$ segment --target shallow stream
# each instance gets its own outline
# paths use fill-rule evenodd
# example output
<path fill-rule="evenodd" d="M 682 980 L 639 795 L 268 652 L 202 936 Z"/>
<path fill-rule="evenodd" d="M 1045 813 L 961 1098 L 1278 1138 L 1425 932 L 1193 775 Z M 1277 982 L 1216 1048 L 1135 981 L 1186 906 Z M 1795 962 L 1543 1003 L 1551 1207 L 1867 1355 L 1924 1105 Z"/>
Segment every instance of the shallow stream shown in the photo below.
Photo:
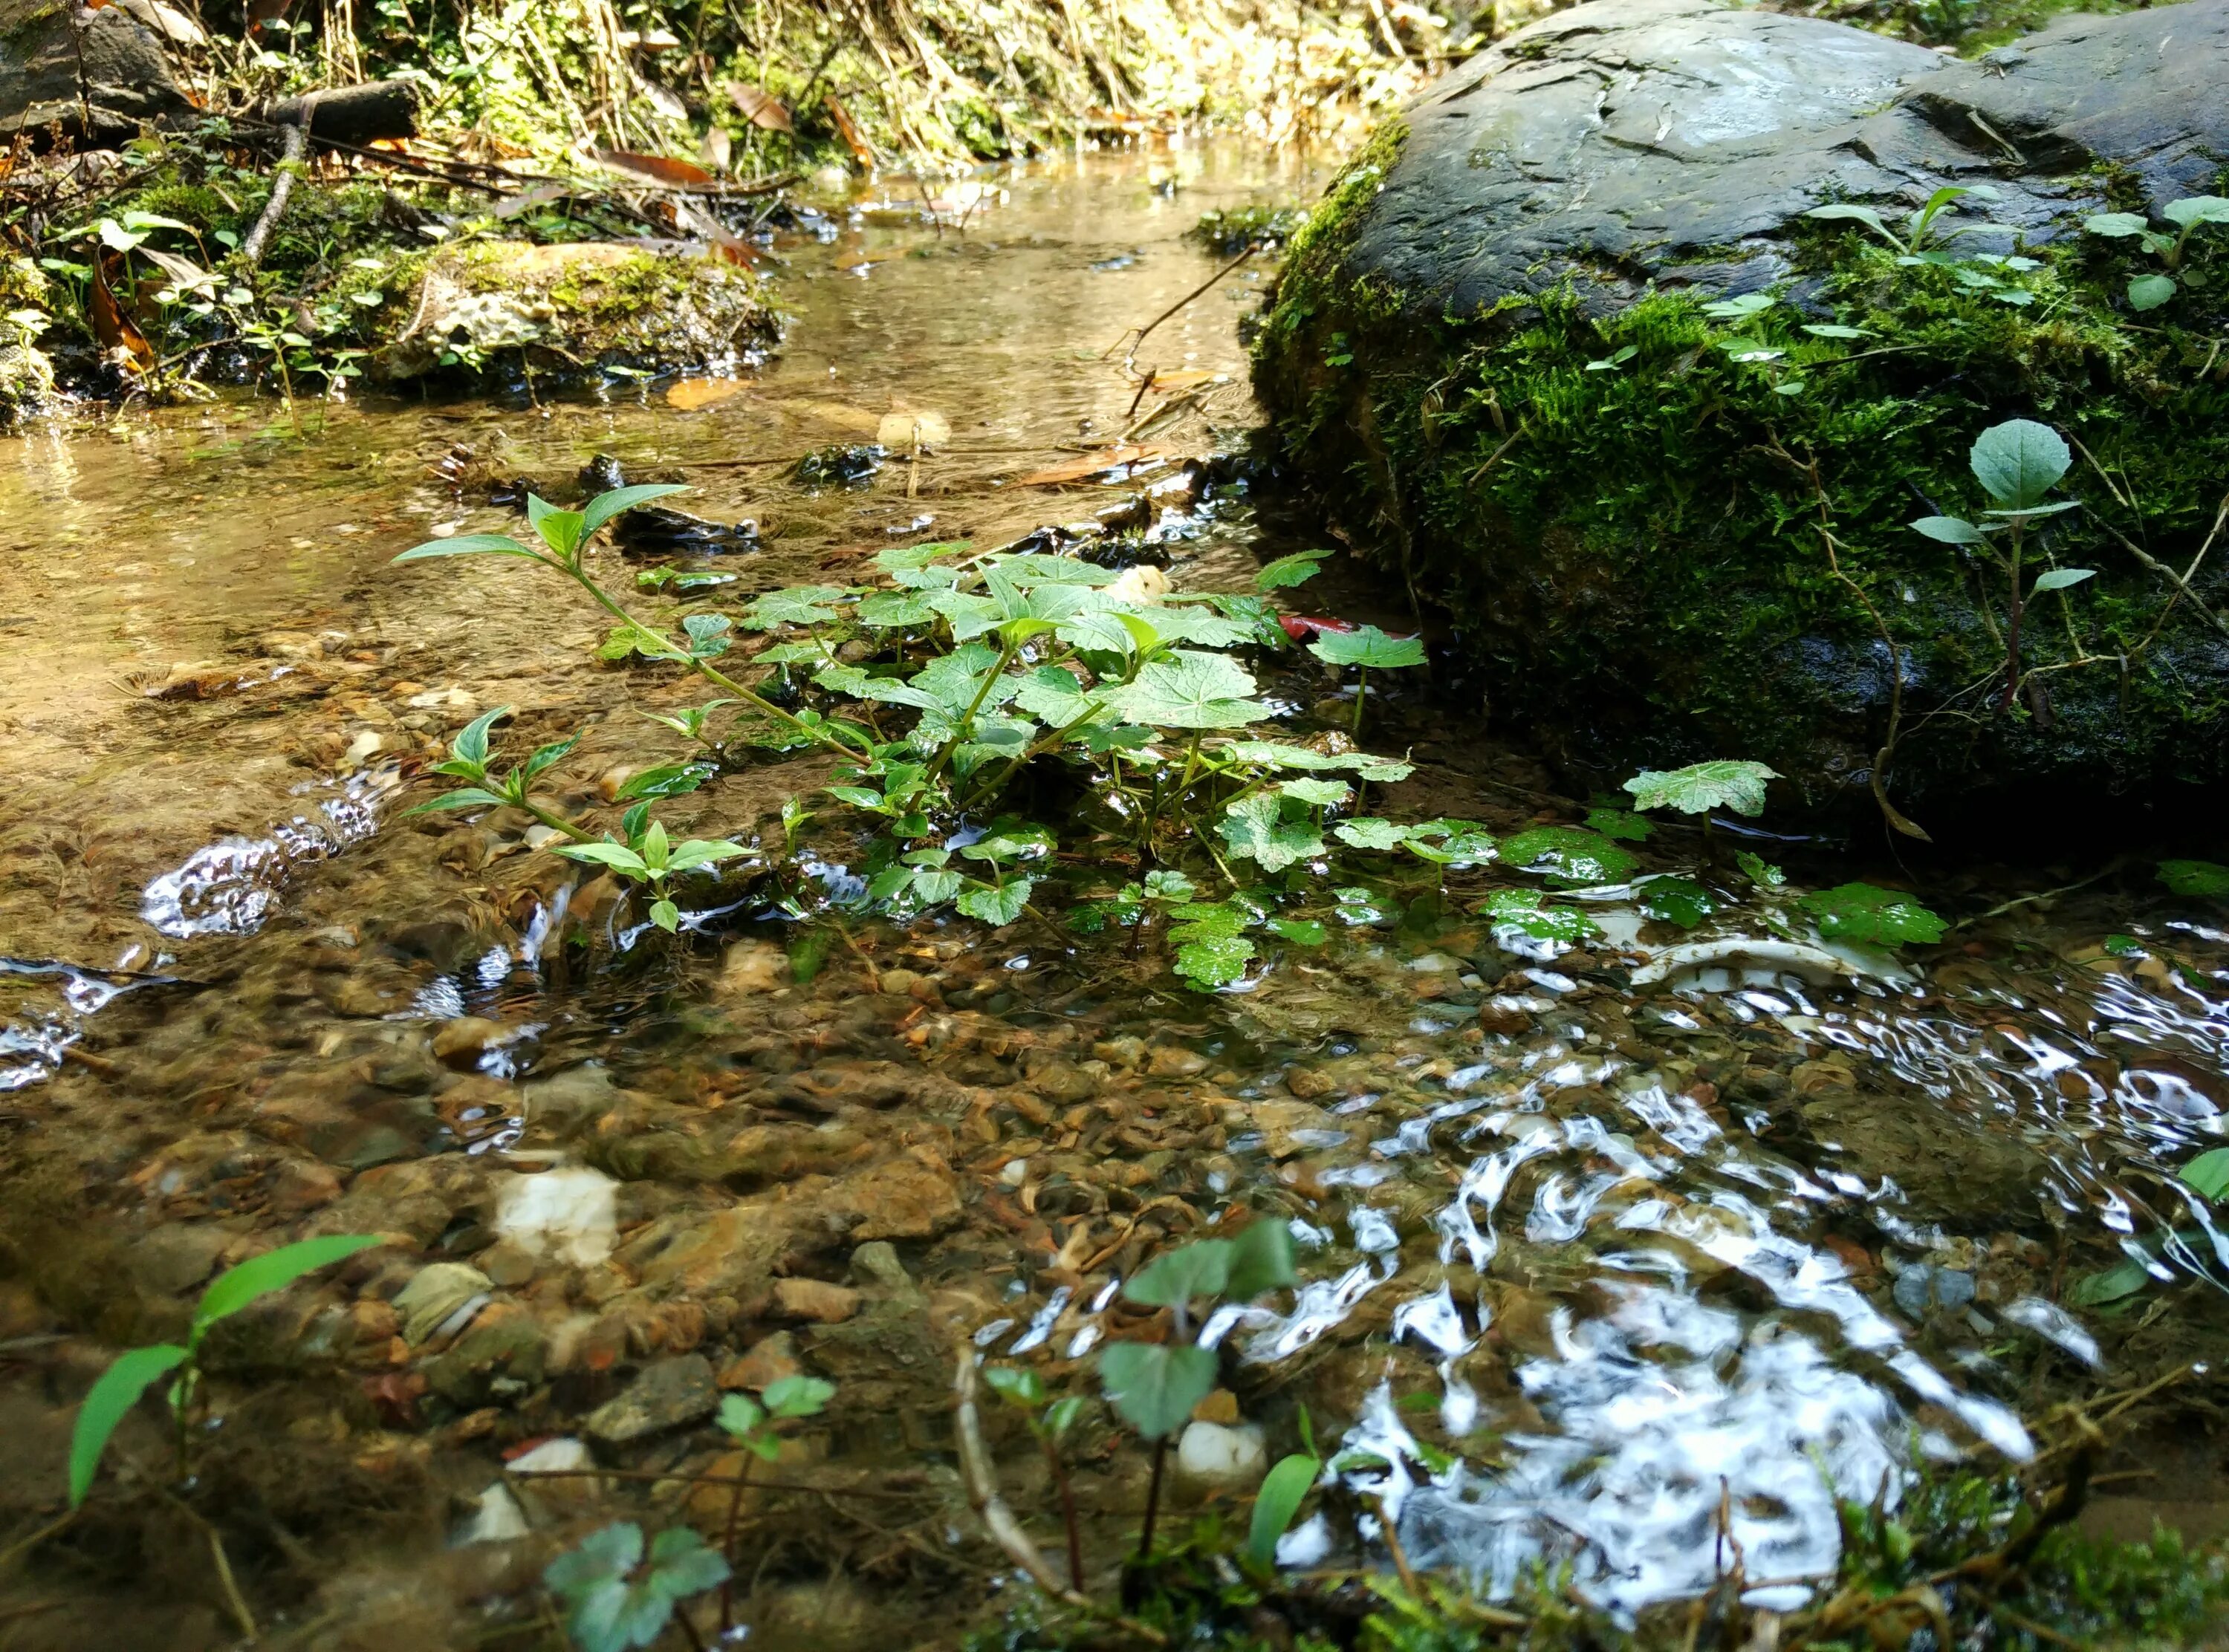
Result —
<path fill-rule="evenodd" d="M 517 743 L 588 729 L 566 772 L 585 803 L 650 746 L 641 715 L 699 699 L 658 669 L 600 663 L 593 611 L 498 560 L 393 568 L 394 553 L 431 535 L 510 527 L 491 482 L 569 477 L 601 453 L 639 479 L 684 476 L 691 511 L 757 525 L 753 547 L 675 561 L 754 591 L 857 576 L 882 546 L 938 538 L 995 544 L 1121 508 L 1193 458 L 1239 452 L 1254 419 L 1237 329 L 1268 272 L 1243 267 L 1154 330 L 1136 363 L 1188 378 L 1143 394 L 1108 348 L 1200 285 L 1217 260 L 1179 237 L 1206 208 L 1306 197 L 1321 174 L 1185 149 L 1019 167 L 961 227 L 932 228 L 901 188 L 778 239 L 784 350 L 694 408 L 625 384 L 599 400 L 148 409 L 1 444 L 0 1137 L 7 1156 L 0 1324 L 0 1540 L 55 1515 L 74 1405 L 113 1348 L 174 1330 L 207 1276 L 280 1233 L 380 1232 L 408 1237 L 257 1311 L 226 1345 L 209 1467 L 254 1514 L 232 1556 L 279 1644 L 466 1646 L 514 1620 L 557 1535 L 688 1500 L 657 1476 L 719 1464 L 710 1397 L 799 1367 L 838 1383 L 827 1427 L 801 1433 L 745 1512 L 763 1559 L 739 1606 L 755 1646 L 928 1644 L 978 1617 L 1002 1561 L 976 1537 L 951 1466 L 947 1396 L 956 1341 L 1084 1386 L 1125 1273 L 1237 1207 L 1294 1223 L 1304 1288 L 1211 1322 L 1234 1393 L 1193 1457 L 1290 1450 L 1300 1410 L 1352 1451 L 1344 1495 L 1286 1541 L 1292 1564 L 1344 1559 L 1391 1519 L 1407 1559 L 1506 1587 L 1537 1560 L 1569 1562 L 1583 1593 L 1624 1610 L 1709 1590 L 1730 1541 L 1789 1606 L 1836 1562 L 1835 1498 L 1893 1495 L 1919 1461 L 2027 1456 L 2047 1404 L 2205 1361 L 2229 1243 L 2175 1169 L 2218 1143 L 2229 1098 L 2229 919 L 2157 886 L 2150 862 L 1922 877 L 1953 934 L 1903 960 L 1792 944 L 1696 833 L 1665 827 L 1641 851 L 1647 871 L 1700 871 L 1722 910 L 1686 933 L 1644 920 L 1629 885 L 1583 894 L 1603 938 L 1583 949 L 1500 932 L 1416 880 L 1356 888 L 1331 943 L 1217 996 L 1188 991 L 1154 959 L 953 919 L 858 929 L 821 955 L 776 920 L 714 914 L 681 949 L 568 951 L 595 896 L 584 878 L 486 822 L 404 817 L 416 768 L 478 712 L 512 705 Z M 226 1607 L 191 1533 L 102 1499 L 1 1591 L 0 1647 L 228 1644 Z M 1374 807 L 1518 827 L 1583 816 L 1537 763 L 1422 688 L 1389 697 L 1369 742 L 1421 765 Z M 1147 509 L 1179 584 L 1237 591 L 1291 539 L 1230 464 Z M 1100 1420 L 1078 1451 L 1078 1494 L 1096 1562 L 1130 1540 L 1145 1459 Z M 748 842 L 813 775 L 794 764 L 739 772 L 673 804 L 675 824 Z M 798 481 L 803 454 L 871 440 L 888 414 L 941 414 L 951 438 L 851 485 Z M 2212 1526 L 2211 1457 L 2158 1442 L 2117 1500 Z M 1131 477 L 1064 489 L 1019 481 L 1128 436 L 1158 447 Z M 1760 839 L 1801 887 L 1899 874 L 1895 865 Z M 1337 569 L 1292 605 L 1398 624 L 1398 596 Z M 1001 1432 L 1008 1495 L 1051 1545 L 1050 1495 L 1026 1437 Z M 503 1465 L 530 1454 L 645 1477 L 529 1482 Z M 1276 693 L 1302 729 L 1328 684 L 1290 666 Z M 157 1430 L 135 1418 L 118 1450 L 159 1460 Z M 1182 1495 L 1243 1509 L 1209 1472 Z"/>

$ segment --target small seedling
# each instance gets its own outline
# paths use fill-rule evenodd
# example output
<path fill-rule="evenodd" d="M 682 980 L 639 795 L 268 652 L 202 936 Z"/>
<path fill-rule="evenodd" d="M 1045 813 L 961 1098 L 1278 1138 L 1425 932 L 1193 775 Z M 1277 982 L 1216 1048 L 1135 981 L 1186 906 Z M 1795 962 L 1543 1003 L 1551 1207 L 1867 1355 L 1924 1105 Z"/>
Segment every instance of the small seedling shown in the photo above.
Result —
<path fill-rule="evenodd" d="M 567 1631 L 580 1652 L 623 1652 L 652 1645 L 672 1622 L 684 1600 L 729 1580 L 729 1565 L 690 1527 L 678 1527 L 661 1531 L 650 1543 L 646 1559 L 643 1530 L 633 1522 L 615 1522 L 593 1534 L 548 1566 L 542 1576 L 546 1587 L 567 1605 Z"/>
<path fill-rule="evenodd" d="M 83 1505 L 109 1440 L 125 1415 L 155 1381 L 176 1371 L 168 1397 L 175 1422 L 178 1476 L 188 1474 L 188 1418 L 200 1385 L 200 1353 L 208 1333 L 216 1323 L 311 1272 L 384 1241 L 377 1235 L 346 1235 L 305 1239 L 261 1254 L 227 1270 L 208 1285 L 196 1309 L 185 1344 L 157 1344 L 132 1349 L 119 1356 L 94 1384 L 80 1409 L 69 1458 L 69 1500 L 72 1508 Z"/>
<path fill-rule="evenodd" d="M 1192 1309 L 1201 1301 L 1246 1302 L 1295 1281 L 1290 1232 L 1283 1221 L 1266 1217 L 1253 1223 L 1234 1240 L 1201 1239 L 1164 1253 L 1126 1284 L 1123 1293 L 1131 1302 L 1171 1309 L 1173 1339 L 1166 1343 L 1114 1342 L 1102 1351 L 1100 1364 L 1106 1396 L 1120 1417 L 1155 1444 L 1153 1467 L 1138 1553 L 1140 1560 L 1150 1554 L 1167 1444 L 1214 1387 L 1219 1366 L 1216 1352 L 1192 1341 Z"/>
<path fill-rule="evenodd" d="M 1323 1463 L 1314 1439 L 1312 1424 L 1307 1407 L 1300 1407 L 1298 1419 L 1303 1450 L 1285 1457 L 1271 1468 L 1258 1490 L 1249 1525 L 1247 1556 L 1256 1566 L 1266 1569 L 1275 1566 L 1278 1541 L 1291 1527 L 1305 1499 L 1322 1473 Z"/>
<path fill-rule="evenodd" d="M 2093 215 L 2084 221 L 2086 231 L 2105 238 L 2134 240 L 2142 252 L 2159 260 L 2163 271 L 2136 275 L 2129 281 L 2126 295 L 2131 311 L 2144 312 L 2158 308 L 2172 299 L 2179 287 L 2174 275 L 2182 269 L 2187 247 L 2193 233 L 2203 226 L 2229 224 L 2229 199 L 2211 195 L 2183 197 L 2164 204 L 2160 214 L 2176 227 L 2172 234 L 2155 230 L 2142 215 L 2129 213 L 2110 213 Z"/>
<path fill-rule="evenodd" d="M 1969 457 L 1969 467 L 1995 505 L 1984 513 L 1988 521 L 1982 527 L 1957 516 L 1932 515 L 1911 522 L 1912 529 L 1942 543 L 1982 547 L 2001 531 L 2007 535 L 2007 548 L 1999 560 L 2009 579 L 2006 678 L 1999 709 L 2009 712 L 2020 682 L 2020 632 L 2027 597 L 2066 588 L 2091 577 L 2093 570 L 2052 568 L 2038 578 L 2031 590 L 2025 586 L 2021 560 L 2029 525 L 2046 516 L 2075 509 L 2079 501 L 2046 499 L 2070 467 L 2071 455 L 2065 442 L 2052 428 L 2027 419 L 2013 419 L 1986 429 L 1975 441 Z"/>
<path fill-rule="evenodd" d="M 1396 637 L 1372 625 L 1363 625 L 1351 631 L 1323 631 L 1309 646 L 1310 652 L 1330 664 L 1356 667 L 1359 671 L 1352 730 L 1359 734 L 1361 728 L 1370 672 L 1423 665 L 1426 657 L 1421 640 L 1414 637 Z"/>
<path fill-rule="evenodd" d="M 820 1414 L 837 1392 L 834 1383 L 800 1373 L 779 1378 L 767 1386 L 758 1400 L 739 1393 L 724 1395 L 715 1421 L 747 1453 L 733 1485 L 723 1534 L 722 1576 L 721 1622 L 723 1633 L 732 1623 L 732 1578 L 729 1568 L 736 1560 L 742 1494 L 748 1478 L 751 1456 L 768 1463 L 778 1460 L 780 1452 L 780 1424 Z"/>
<path fill-rule="evenodd" d="M 1037 1373 L 1025 1367 L 987 1367 L 983 1373 L 985 1382 L 1007 1403 L 1024 1412 L 1031 1432 L 1043 1450 L 1062 1505 L 1071 1588 L 1080 1594 L 1084 1589 L 1080 1523 L 1070 1477 L 1059 1444 L 1081 1415 L 1085 1403 L 1081 1396 L 1065 1396 L 1046 1405 L 1044 1383 Z"/>

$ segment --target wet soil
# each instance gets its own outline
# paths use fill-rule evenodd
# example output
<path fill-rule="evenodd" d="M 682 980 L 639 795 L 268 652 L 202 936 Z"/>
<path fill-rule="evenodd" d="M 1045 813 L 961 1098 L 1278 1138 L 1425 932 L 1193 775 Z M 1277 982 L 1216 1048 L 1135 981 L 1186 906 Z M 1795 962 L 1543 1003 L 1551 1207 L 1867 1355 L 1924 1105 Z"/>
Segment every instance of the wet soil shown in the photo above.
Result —
<path fill-rule="evenodd" d="M 781 357 L 733 389 L 617 387 L 602 400 L 143 411 L 0 446 L 0 729 L 11 782 L 0 816 L 0 1648 L 233 1644 L 247 1611 L 267 1644 L 318 1648 L 560 1643 L 535 1579 L 555 1553 L 610 1518 L 723 1527 L 736 1456 L 709 1422 L 719 1398 L 802 1370 L 838 1388 L 743 1496 L 737 1617 L 768 1648 L 949 1644 L 997 1608 L 1005 1561 L 980 1537 L 954 1467 L 947 1397 L 958 1346 L 1088 1392 L 1097 1346 L 1152 1328 L 1114 1287 L 1166 1245 L 1268 1217 L 1294 1225 L 1304 1286 L 1214 1324 L 1227 1358 L 1192 1462 L 1289 1449 L 1299 1416 L 1367 1457 L 1288 1547 L 1291 1562 L 1384 1558 L 1354 1536 L 1360 1497 L 1398 1521 L 1407 1559 L 1502 1586 L 1542 1558 L 1622 1609 L 1707 1591 L 1722 1498 L 1755 1578 L 1831 1572 L 1836 1495 L 1893 1495 L 1922 1461 L 2018 1458 L 2052 1432 L 2051 1407 L 2181 1375 L 2131 1414 L 2103 1527 L 2164 1515 L 2210 1533 L 2225 1496 L 2215 1417 L 2229 1247 L 2174 1169 L 2217 1142 L 2229 1095 L 2229 929 L 2219 909 L 2161 890 L 2148 861 L 1936 879 L 1926 896 L 1962 924 L 1940 947 L 1792 974 L 1700 836 L 1667 827 L 1642 848 L 1645 869 L 1696 871 L 1730 898 L 1693 935 L 1644 921 L 1626 887 L 1587 900 L 1605 935 L 1585 949 L 1525 940 L 1467 915 L 1468 878 L 1374 877 L 1329 944 L 1217 996 L 1185 989 L 1156 953 L 952 919 L 808 932 L 747 905 L 663 947 L 614 925 L 615 893 L 503 820 L 406 816 L 416 770 L 469 717 L 509 704 L 517 744 L 586 730 L 565 783 L 586 807 L 636 765 L 686 754 L 641 716 L 701 699 L 660 668 L 599 663 L 592 614 L 496 561 L 394 569 L 391 555 L 431 534 L 510 526 L 490 487 L 613 456 L 633 479 L 686 478 L 690 509 L 755 533 L 644 563 L 733 577 L 732 592 L 858 576 L 879 547 L 936 538 L 1102 537 L 1107 511 L 1183 585 L 1240 590 L 1262 557 L 1294 547 L 1231 461 L 1147 499 L 1189 458 L 1239 452 L 1252 420 L 1237 323 L 1259 285 L 1243 269 L 1154 330 L 1137 365 L 1228 378 L 1143 394 L 1104 353 L 1217 267 L 1179 235 L 1204 209 L 1307 195 L 1313 173 L 1183 150 L 1018 169 L 962 232 L 933 230 L 906 199 L 855 202 L 778 247 L 793 325 Z M 58 1528 L 74 1408 L 116 1348 L 178 1334 L 208 1277 L 282 1238 L 373 1232 L 390 1241 L 229 1322 L 210 1346 L 212 1414 L 181 1488 L 152 1406 L 129 1420 L 87 1511 Z M 1381 804 L 1395 817 L 1460 815 L 1502 831 L 1585 814 L 1521 748 L 1486 737 L 1445 681 L 1384 697 L 1370 742 L 1420 764 Z M 1089 1567 L 1103 1582 L 1134 1536 L 1147 1460 L 1095 1407 L 1071 1447 Z M 750 841 L 823 776 L 800 759 L 743 766 L 666 807 L 673 827 Z M 846 484 L 796 462 L 929 413 L 952 436 Z M 1050 1542 L 1052 1489 L 1018 1422 L 992 1419 L 1007 1496 Z M 1126 437 L 1166 449 L 1123 481 L 1055 489 L 1019 480 Z M 1294 605 L 1397 622 L 1399 594 L 1336 572 Z M 1303 657 L 1263 672 L 1297 728 L 1333 687 Z M 1802 884 L 1898 874 L 1818 849 L 1766 845 Z M 1247 1483 L 1192 1472 L 1185 1505 L 1243 1509 Z M 1653 957 L 1701 938 L 1722 956 L 1651 983 Z M 2157 1272 L 2117 1295 L 2095 1283 L 2139 1252 Z"/>

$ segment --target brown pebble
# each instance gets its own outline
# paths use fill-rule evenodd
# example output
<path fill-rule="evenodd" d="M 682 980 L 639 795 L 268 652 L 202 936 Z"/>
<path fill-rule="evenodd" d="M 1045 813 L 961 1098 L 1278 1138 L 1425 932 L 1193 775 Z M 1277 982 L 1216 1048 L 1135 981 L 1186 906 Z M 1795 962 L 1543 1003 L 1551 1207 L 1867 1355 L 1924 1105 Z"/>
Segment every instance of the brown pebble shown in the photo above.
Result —
<path fill-rule="evenodd" d="M 859 1293 L 845 1287 L 809 1278 L 783 1278 L 776 1281 L 774 1288 L 776 1308 L 783 1316 L 822 1323 L 837 1323 L 850 1319 L 858 1309 Z"/>
<path fill-rule="evenodd" d="M 783 1330 L 761 1339 L 739 1357 L 729 1362 L 718 1374 L 718 1386 L 724 1389 L 761 1391 L 780 1379 L 802 1373 L 793 1334 Z"/>

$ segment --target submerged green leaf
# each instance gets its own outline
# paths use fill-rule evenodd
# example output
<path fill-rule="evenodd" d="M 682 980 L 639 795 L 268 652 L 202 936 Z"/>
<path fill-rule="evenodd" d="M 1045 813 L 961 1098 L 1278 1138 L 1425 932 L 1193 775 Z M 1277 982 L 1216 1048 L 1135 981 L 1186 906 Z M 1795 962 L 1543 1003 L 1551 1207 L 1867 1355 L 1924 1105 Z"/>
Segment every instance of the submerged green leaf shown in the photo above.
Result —
<path fill-rule="evenodd" d="M 1578 885 L 1615 883 L 1628 876 L 1639 863 L 1632 854 L 1594 832 L 1571 826 L 1534 827 L 1509 839 L 1500 846 L 1502 857 L 1506 864 L 1519 869 L 1546 874 L 1559 882 Z"/>
<path fill-rule="evenodd" d="M 1948 931 L 1944 920 L 1908 895 L 1860 882 L 1853 882 L 1803 896 L 1798 905 L 1816 919 L 1821 938 L 1860 944 L 1892 947 L 1906 943 L 1930 944 L 1939 941 Z"/>
<path fill-rule="evenodd" d="M 1474 909 L 1498 925 L 1513 928 L 1534 939 L 1577 944 L 1602 932 L 1588 914 L 1571 906 L 1543 907 L 1541 893 L 1534 890 L 1500 889 L 1492 892 Z"/>
<path fill-rule="evenodd" d="M 2229 1148 L 2218 1148 L 2200 1155 L 2183 1166 L 2178 1173 L 2180 1179 L 2207 1200 L 2218 1200 L 2229 1191 Z"/>

